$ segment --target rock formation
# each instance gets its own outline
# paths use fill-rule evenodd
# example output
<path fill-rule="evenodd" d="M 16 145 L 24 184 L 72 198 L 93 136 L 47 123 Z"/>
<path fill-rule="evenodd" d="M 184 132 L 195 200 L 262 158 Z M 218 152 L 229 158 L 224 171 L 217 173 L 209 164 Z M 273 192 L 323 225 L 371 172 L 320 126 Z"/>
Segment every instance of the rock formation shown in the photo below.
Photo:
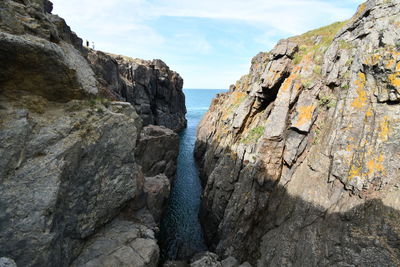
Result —
<path fill-rule="evenodd" d="M 196 156 L 202 168 L 202 180 L 205 187 L 201 216 L 209 246 L 222 258 L 231 255 L 241 261 L 248 261 L 257 266 L 398 266 L 400 262 L 400 144 L 400 108 L 400 4 L 398 0 L 370 0 L 360 6 L 357 12 L 349 21 L 338 23 L 281 41 L 269 53 L 261 53 L 253 58 L 249 74 L 241 78 L 227 93 L 221 94 L 215 99 L 200 125 L 196 147 Z"/>
<path fill-rule="evenodd" d="M 185 102 L 185 97 L 182 90 L 183 84 L 183 80 L 178 73 L 171 71 L 167 65 L 161 60 L 148 61 L 104 53 L 99 51 L 89 50 L 87 57 L 99 81 L 100 87 L 100 94 L 109 98 L 130 102 L 137 110 L 143 121 L 144 125 L 154 124 L 164 126 L 178 132 L 186 127 L 186 122 L 185 115 L 186 111 Z"/>
<path fill-rule="evenodd" d="M 0 2 L 0 97 L 0 252 L 2 267 L 15 263 L 19 266 L 157 266 L 159 250 L 155 236 L 163 207 L 169 194 L 170 182 L 174 175 L 179 145 L 178 135 L 171 130 L 178 131 L 185 126 L 185 110 L 181 77 L 160 61 L 131 63 L 118 62 L 110 56 L 82 47 L 82 40 L 73 33 L 62 18 L 51 14 L 52 4 L 46 0 L 6 0 Z M 133 76 L 126 79 L 123 69 L 134 65 Z"/>

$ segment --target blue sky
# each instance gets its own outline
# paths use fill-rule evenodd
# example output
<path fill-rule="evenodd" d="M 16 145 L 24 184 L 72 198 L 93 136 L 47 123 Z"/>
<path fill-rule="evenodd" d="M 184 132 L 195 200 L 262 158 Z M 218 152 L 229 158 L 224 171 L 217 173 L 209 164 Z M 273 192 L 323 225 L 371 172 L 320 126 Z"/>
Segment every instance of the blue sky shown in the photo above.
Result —
<path fill-rule="evenodd" d="M 78 0 L 53 0 L 54 6 L 53 13 L 61 16 L 81 38 L 95 42 L 96 49 L 117 54 L 121 54 L 137 58 L 149 59 L 158 58 L 163 60 L 174 70 L 180 73 L 185 81 L 184 88 L 211 88 L 224 89 L 248 72 L 251 58 L 261 51 L 269 51 L 278 40 L 295 35 L 351 17 L 362 0 L 212 0 Z"/>

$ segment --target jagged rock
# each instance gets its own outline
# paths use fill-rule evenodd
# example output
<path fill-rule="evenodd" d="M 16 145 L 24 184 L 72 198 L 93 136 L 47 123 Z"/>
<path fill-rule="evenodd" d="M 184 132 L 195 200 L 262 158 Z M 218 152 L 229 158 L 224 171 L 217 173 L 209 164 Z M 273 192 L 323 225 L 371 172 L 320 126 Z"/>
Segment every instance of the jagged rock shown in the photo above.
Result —
<path fill-rule="evenodd" d="M 298 51 L 298 44 L 290 41 L 291 40 L 283 39 L 285 40 L 280 40 L 276 46 L 271 50 L 271 54 L 274 56 L 274 60 L 275 59 L 279 57 L 285 56 L 285 55 L 291 58 L 292 58 L 294 54 Z"/>
<path fill-rule="evenodd" d="M 82 40 L 75 33 L 71 31 L 70 27 L 66 24 L 64 20 L 56 15 L 50 14 L 52 10 L 52 3 L 47 0 L 22 0 L 18 1 L 14 0 L 6 0 L 0 2 L 0 31 L 16 35 L 23 35 L 28 34 L 36 36 L 51 42 L 58 43 L 62 40 L 72 45 L 78 50 L 82 50 Z"/>
<path fill-rule="evenodd" d="M 398 41 L 400 37 L 400 5 L 398 1 L 370 0 L 361 5 L 356 15 L 347 22 L 333 24 L 281 42 L 269 53 L 260 53 L 253 59 L 249 74 L 242 77 L 230 91 L 217 97 L 199 125 L 195 154 L 200 164 L 202 180 L 205 187 L 202 200 L 201 217 L 209 247 L 221 258 L 231 256 L 258 266 L 396 266 L 400 264 L 399 240 L 400 192 L 400 178 L 396 162 L 400 161 L 399 130 L 399 86 L 398 77 L 400 62 Z M 286 51 L 287 43 L 297 43 L 301 49 L 289 56 Z"/>
<path fill-rule="evenodd" d="M 183 80 L 178 73 L 171 71 L 167 65 L 161 60 L 148 61 L 116 55 L 108 54 L 90 49 L 88 52 L 88 59 L 97 76 L 102 89 L 102 94 L 113 99 L 125 100 L 134 105 L 143 120 L 144 125 L 154 124 L 164 126 L 178 132 L 187 126 L 185 116 L 186 111 L 185 104 L 185 98 L 182 90 L 183 84 Z"/>
<path fill-rule="evenodd" d="M 16 263 L 14 262 L 15 261 L 9 258 L 3 257 L 1 258 L 0 259 L 0 267 L 17 267 Z"/>
<path fill-rule="evenodd" d="M 158 263 L 159 249 L 154 234 L 154 232 L 142 225 L 116 219 L 89 239 L 86 243 L 82 252 L 76 260 L 72 263 L 71 267 L 87 267 L 91 266 L 96 267 L 108 266 L 141 267 L 156 267 Z"/>
<path fill-rule="evenodd" d="M 234 257 L 230 256 L 229 257 L 221 261 L 221 263 L 222 267 L 239 267 L 239 262 Z"/>
<path fill-rule="evenodd" d="M 194 256 L 190 265 L 192 267 L 222 267 L 221 263 L 218 260 L 218 255 L 215 254 L 210 252 L 207 252 Z"/>
<path fill-rule="evenodd" d="M 99 227 L 117 215 L 125 203 L 141 193 L 141 176 L 133 155 L 140 126 L 138 116 L 132 106 L 124 107 L 130 116 L 110 110 L 99 104 L 91 107 L 88 101 L 73 101 L 66 104 L 56 104 L 34 95 L 24 95 L 17 101 L 12 101 L 8 98 L 1 97 L 1 116 L 3 120 L 0 126 L 1 146 L 1 170 L 0 205 L 2 212 L 0 218 L 3 226 L 1 231 L 0 244 L 1 250 L 15 259 L 19 265 L 26 266 L 36 265 L 47 266 L 51 263 L 63 267 L 74 256 L 81 243 Z"/>
<path fill-rule="evenodd" d="M 50 100 L 63 101 L 82 98 L 83 96 L 97 93 L 96 80 L 93 73 L 84 57 L 75 49 L 70 45 L 64 42 L 57 45 L 43 39 L 32 36 L 19 36 L 6 33 L 0 31 L 0 60 L 8 63 L 0 65 L 0 84 L 2 91 L 15 93 L 21 91 L 25 91 L 43 96 Z"/>
<path fill-rule="evenodd" d="M 161 126 L 150 125 L 143 128 L 140 137 L 140 141 L 136 151 L 137 159 L 142 168 L 143 173 L 147 176 L 154 176 L 161 173 L 164 173 L 172 180 L 176 170 L 177 158 L 179 150 L 179 137 L 176 133 L 169 129 Z"/>
<path fill-rule="evenodd" d="M 117 62 L 106 55 L 97 57 L 92 70 L 86 58 L 92 54 L 82 47 L 82 41 L 72 32 L 63 19 L 51 14 L 52 4 L 46 0 L 7 0 L 0 3 L 0 135 L 0 255 L 14 259 L 19 266 L 69 266 L 74 259 L 77 265 L 114 266 L 123 262 L 128 266 L 156 266 L 158 262 L 158 248 L 154 235 L 161 210 L 169 191 L 169 182 L 166 176 L 173 177 L 176 166 L 179 142 L 177 134 L 163 127 L 149 126 L 142 133 L 143 123 L 134 106 L 127 102 L 111 101 L 99 96 L 99 90 L 120 93 L 110 86 L 121 79 Z M 165 64 L 155 62 L 156 74 L 162 73 L 161 83 L 166 84 L 161 95 L 167 96 L 172 86 L 181 93 L 182 81 L 178 74 L 164 75 L 170 72 Z M 179 117 L 181 126 L 184 119 L 184 102 L 176 109 L 164 109 L 171 98 L 151 104 L 154 110 L 160 109 L 172 118 Z M 139 150 L 141 159 L 153 158 L 150 166 L 141 167 L 137 156 L 139 136 L 145 144 Z M 163 162 L 157 162 L 158 157 L 145 154 L 155 152 Z M 153 176 L 145 178 L 142 169 Z M 100 73 L 107 78 L 100 81 Z M 117 215 L 125 220 L 116 220 Z"/>

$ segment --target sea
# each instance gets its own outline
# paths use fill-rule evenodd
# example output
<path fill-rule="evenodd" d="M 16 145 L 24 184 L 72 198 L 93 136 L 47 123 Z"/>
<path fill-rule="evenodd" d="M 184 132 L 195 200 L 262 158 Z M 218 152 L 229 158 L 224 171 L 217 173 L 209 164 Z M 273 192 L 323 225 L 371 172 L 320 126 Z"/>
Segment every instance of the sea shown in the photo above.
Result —
<path fill-rule="evenodd" d="M 176 177 L 172 185 L 170 196 L 167 207 L 160 225 L 159 242 L 161 250 L 161 261 L 187 259 L 196 253 L 207 250 L 203 235 L 202 229 L 199 219 L 200 198 L 202 190 L 197 166 L 194 157 L 194 149 L 196 138 L 196 132 L 198 124 L 208 109 L 213 98 L 219 93 L 227 92 L 226 90 L 206 89 L 184 89 L 187 112 L 186 117 L 188 122 L 187 128 L 180 133 L 180 147 L 177 165 L 177 172 Z"/>

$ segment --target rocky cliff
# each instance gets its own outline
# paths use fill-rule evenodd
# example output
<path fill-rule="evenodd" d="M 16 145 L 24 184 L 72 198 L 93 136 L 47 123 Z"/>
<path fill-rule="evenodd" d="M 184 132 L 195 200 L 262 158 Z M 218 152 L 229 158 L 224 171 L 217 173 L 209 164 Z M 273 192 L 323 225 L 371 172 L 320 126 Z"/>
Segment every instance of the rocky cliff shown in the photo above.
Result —
<path fill-rule="evenodd" d="M 178 130 L 185 126 L 185 110 L 181 78 L 160 61 L 135 63 L 134 74 L 125 80 L 123 68 L 133 66 L 133 61 L 125 64 L 107 55 L 99 59 L 103 53 L 82 48 L 82 40 L 73 33 L 62 18 L 51 14 L 52 4 L 46 0 L 0 1 L 0 237 L 0 257 L 21 266 L 157 266 L 159 250 L 155 236 L 162 211 L 169 194 L 170 182 L 174 175 L 179 144 L 178 135 L 170 129 Z M 130 88 L 121 92 L 115 85 L 120 83 Z M 151 106 L 149 112 L 145 111 L 147 106 Z"/>
<path fill-rule="evenodd" d="M 400 159 L 400 3 L 396 0 L 369 0 L 358 8 L 357 13 L 348 21 L 334 24 L 295 37 L 280 41 L 272 51 L 259 54 L 253 58 L 249 74 L 242 77 L 227 93 L 221 94 L 216 98 L 199 126 L 196 148 L 196 156 L 201 166 L 204 189 L 201 217 L 209 246 L 222 258 L 231 255 L 242 261 L 247 260 L 257 266 L 398 266 L 400 262 L 400 172 L 398 163 Z"/>
<path fill-rule="evenodd" d="M 161 60 L 155 60 L 149 61 L 117 55 L 109 54 L 89 49 L 87 57 L 99 81 L 100 89 L 100 94 L 108 98 L 130 102 L 137 110 L 143 121 L 144 125 L 154 124 L 164 126 L 178 132 L 186 127 L 186 121 L 185 116 L 186 112 L 185 101 L 185 97 L 182 90 L 183 84 L 183 80 L 178 73 L 171 71 L 167 65 Z"/>

